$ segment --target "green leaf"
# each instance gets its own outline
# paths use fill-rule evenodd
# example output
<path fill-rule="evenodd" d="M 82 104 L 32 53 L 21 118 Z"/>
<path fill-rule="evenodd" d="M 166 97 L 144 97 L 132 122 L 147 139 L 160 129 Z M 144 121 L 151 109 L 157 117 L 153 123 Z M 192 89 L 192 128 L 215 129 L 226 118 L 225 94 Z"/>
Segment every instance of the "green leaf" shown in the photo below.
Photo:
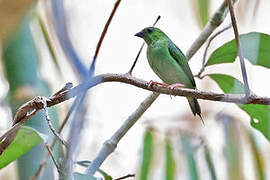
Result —
<path fill-rule="evenodd" d="M 73 172 L 74 180 L 103 180 L 101 178 L 97 178 L 90 175 L 83 174 L 75 172 L 74 174 Z"/>
<path fill-rule="evenodd" d="M 193 8 L 194 7 L 193 11 L 195 14 L 196 19 L 198 23 L 201 26 L 199 27 L 203 27 L 207 24 L 209 17 L 209 10 L 210 4 L 209 0 L 193 0 L 193 6 L 194 4 Z"/>
<path fill-rule="evenodd" d="M 243 176 L 241 168 L 242 167 L 241 154 L 241 149 L 238 136 L 239 136 L 239 131 L 237 126 L 236 121 L 232 116 L 225 114 L 220 113 L 219 116 L 219 121 L 222 122 L 223 127 L 225 136 L 225 140 L 224 153 L 226 158 L 227 164 L 227 168 L 229 179 L 243 179 Z"/>
<path fill-rule="evenodd" d="M 153 158 L 154 149 L 153 138 L 153 134 L 152 130 L 147 130 L 147 131 L 144 138 L 143 150 L 143 154 L 141 167 L 140 174 L 140 180 L 148 180 L 149 178 L 149 174 Z"/>
<path fill-rule="evenodd" d="M 251 151 L 252 155 L 253 153 L 254 170 L 254 171 L 256 174 L 257 179 L 262 180 L 266 179 L 265 176 L 266 172 L 264 172 L 264 166 L 263 155 L 260 151 L 259 146 L 256 142 L 254 136 L 251 132 L 248 132 L 248 138 L 250 143 Z"/>
<path fill-rule="evenodd" d="M 208 21 L 209 17 L 209 4 L 210 6 L 209 0 L 197 0 L 199 7 L 199 15 L 202 27 L 204 27 Z"/>
<path fill-rule="evenodd" d="M 236 104 L 249 115 L 251 120 L 251 125 L 258 130 L 269 140 L 270 140 L 270 106 L 266 105 L 254 104 L 244 104 L 246 105 L 240 104 Z M 238 80 L 231 76 L 223 74 L 212 74 L 208 76 L 215 81 L 223 91 L 225 93 L 239 94 L 243 94 L 244 92 L 244 87 L 242 83 Z"/>
<path fill-rule="evenodd" d="M 10 106 L 14 116 L 19 107 L 30 99 L 37 95 L 47 96 L 51 95 L 50 88 L 47 82 L 41 77 L 39 70 L 39 57 L 30 27 L 30 18 L 28 18 L 23 21 L 20 26 L 16 28 L 16 32 L 11 39 L 3 43 L 2 57 L 3 63 L 3 68 L 5 72 L 6 78 L 9 84 L 9 94 L 8 92 Z M 20 179 L 30 179 L 36 171 L 41 162 L 44 158 L 44 154 L 48 152 L 44 145 L 40 143 L 33 148 L 18 159 L 18 175 Z M 55 136 L 51 131 L 44 119 L 44 112 L 40 111 L 33 117 L 26 122 L 25 125 L 29 126 L 49 136 L 49 141 L 51 142 Z M 41 175 L 40 180 L 54 179 L 54 173 L 55 166 L 50 159 L 46 166 L 45 166 L 43 175 Z M 53 107 L 49 109 L 50 117 L 53 125 L 57 130 L 58 126 L 58 118 L 56 109 Z M 62 154 L 61 151 L 61 146 L 58 142 L 53 151 L 57 161 L 59 161 Z M 9 0 L 13 2 L 15 0 Z"/>
<path fill-rule="evenodd" d="M 106 180 L 113 180 L 113 178 L 104 171 L 100 169 L 98 171 L 105 179 Z"/>
<path fill-rule="evenodd" d="M 181 137 L 181 141 L 183 152 L 186 156 L 188 168 L 189 179 L 192 180 L 197 180 L 199 179 L 196 166 L 196 161 L 195 161 L 193 149 L 190 143 L 190 138 L 188 136 L 184 135 L 182 136 Z"/>
<path fill-rule="evenodd" d="M 17 159 L 25 153 L 31 149 L 36 145 L 42 140 L 47 140 L 47 136 L 38 132 L 34 129 L 30 127 L 24 126 L 22 126 L 18 132 L 14 140 L 7 149 L 0 157 L 0 169 L 1 169 L 6 166 L 13 161 Z"/>
<path fill-rule="evenodd" d="M 253 32 L 249 33 L 240 35 L 240 40 L 242 48 L 244 58 L 245 58 L 250 61 L 253 65 L 257 65 L 262 66 L 268 68 L 270 68 L 270 36 L 267 34 L 256 32 Z M 208 60 L 206 64 L 206 66 L 217 64 L 234 62 L 237 56 L 237 48 L 235 40 L 230 41 L 224 44 L 213 52 Z"/>
<path fill-rule="evenodd" d="M 98 171 L 105 179 L 106 180 L 112 180 L 113 178 L 107 173 L 101 169 L 98 169 Z M 91 161 L 85 160 L 83 161 L 78 161 L 75 163 L 84 167 L 88 167 L 91 163 Z"/>
<path fill-rule="evenodd" d="M 215 165 L 214 167 L 213 161 L 210 154 L 209 149 L 205 144 L 204 149 L 204 154 L 208 168 L 210 172 L 211 178 L 212 180 L 216 180 L 217 179 L 215 169 Z"/>
<path fill-rule="evenodd" d="M 49 32 L 48 32 L 44 22 L 43 21 L 40 15 L 39 16 L 37 11 L 37 14 L 39 25 L 41 29 L 41 32 L 43 36 L 49 52 L 56 68 L 60 76 L 60 78 L 63 78 L 63 74 L 62 74 L 60 66 L 59 61 L 57 58 L 57 56 L 54 48 L 49 36 Z"/>
<path fill-rule="evenodd" d="M 175 178 L 175 161 L 173 155 L 171 144 L 169 139 L 166 139 L 166 171 L 165 176 L 166 174 L 166 180 L 174 180 Z"/>

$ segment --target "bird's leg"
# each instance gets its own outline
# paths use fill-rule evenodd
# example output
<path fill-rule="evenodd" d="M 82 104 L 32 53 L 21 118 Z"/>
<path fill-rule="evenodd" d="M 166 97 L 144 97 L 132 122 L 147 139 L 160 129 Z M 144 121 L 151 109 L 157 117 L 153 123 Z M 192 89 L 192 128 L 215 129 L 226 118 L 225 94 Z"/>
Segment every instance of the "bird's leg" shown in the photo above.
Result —
<path fill-rule="evenodd" d="M 148 87 L 150 90 L 153 86 L 154 85 L 159 85 L 163 86 L 168 87 L 168 85 L 163 83 L 158 82 L 150 80 L 149 85 L 148 83 Z"/>
<path fill-rule="evenodd" d="M 180 83 L 176 83 L 174 84 L 168 85 L 167 87 L 169 88 L 170 92 L 170 98 L 172 99 L 171 95 L 173 90 L 177 87 L 185 87 L 185 85 Z"/>

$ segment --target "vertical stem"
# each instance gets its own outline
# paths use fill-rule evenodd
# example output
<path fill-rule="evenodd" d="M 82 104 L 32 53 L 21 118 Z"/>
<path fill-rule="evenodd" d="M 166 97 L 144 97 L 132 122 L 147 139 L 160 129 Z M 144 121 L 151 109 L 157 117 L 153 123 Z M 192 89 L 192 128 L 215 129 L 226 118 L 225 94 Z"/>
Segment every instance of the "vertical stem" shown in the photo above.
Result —
<path fill-rule="evenodd" d="M 243 59 L 243 54 L 241 46 L 241 43 L 239 38 L 239 34 L 238 30 L 235 16 L 233 8 L 231 1 L 232 0 L 227 0 L 227 1 L 229 8 L 231 19 L 235 36 L 236 43 L 238 51 L 238 54 L 240 61 L 241 68 L 242 74 L 243 79 L 244 83 L 246 97 L 249 97 L 250 95 L 250 91 L 248 82 L 246 69 L 245 64 L 244 57 Z"/>

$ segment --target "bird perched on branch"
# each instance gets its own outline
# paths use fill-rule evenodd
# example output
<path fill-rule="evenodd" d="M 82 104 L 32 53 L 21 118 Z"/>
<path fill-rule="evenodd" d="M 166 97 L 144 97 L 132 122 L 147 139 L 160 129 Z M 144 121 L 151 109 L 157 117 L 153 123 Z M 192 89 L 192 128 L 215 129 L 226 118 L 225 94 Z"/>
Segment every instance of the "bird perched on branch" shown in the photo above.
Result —
<path fill-rule="evenodd" d="M 179 48 L 174 44 L 164 32 L 157 28 L 153 27 L 147 27 L 142 30 L 134 35 L 139 37 L 144 39 L 144 40 L 148 46 L 147 51 L 147 57 L 149 64 L 152 69 L 158 76 L 160 78 L 165 82 L 170 89 L 173 89 L 177 87 L 184 87 L 192 89 L 196 89 L 196 84 L 186 58 Z M 201 110 L 198 102 L 196 98 L 191 97 L 187 97 L 190 107 L 194 116 L 197 114 L 203 122 L 201 115 Z M 152 86 L 154 84 L 160 84 L 164 85 L 164 84 L 151 81 L 150 82 L 149 86 Z"/>

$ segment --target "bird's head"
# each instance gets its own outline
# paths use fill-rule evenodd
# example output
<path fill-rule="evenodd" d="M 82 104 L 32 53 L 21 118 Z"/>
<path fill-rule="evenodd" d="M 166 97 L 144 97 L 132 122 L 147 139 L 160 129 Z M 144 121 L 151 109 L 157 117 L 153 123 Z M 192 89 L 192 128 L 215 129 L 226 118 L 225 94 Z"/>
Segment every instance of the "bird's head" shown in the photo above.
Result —
<path fill-rule="evenodd" d="M 143 38 L 147 44 L 148 45 L 161 39 L 167 37 L 164 32 L 157 28 L 153 27 L 148 27 L 146 28 L 145 28 L 139 32 L 135 34 L 135 36 Z"/>

